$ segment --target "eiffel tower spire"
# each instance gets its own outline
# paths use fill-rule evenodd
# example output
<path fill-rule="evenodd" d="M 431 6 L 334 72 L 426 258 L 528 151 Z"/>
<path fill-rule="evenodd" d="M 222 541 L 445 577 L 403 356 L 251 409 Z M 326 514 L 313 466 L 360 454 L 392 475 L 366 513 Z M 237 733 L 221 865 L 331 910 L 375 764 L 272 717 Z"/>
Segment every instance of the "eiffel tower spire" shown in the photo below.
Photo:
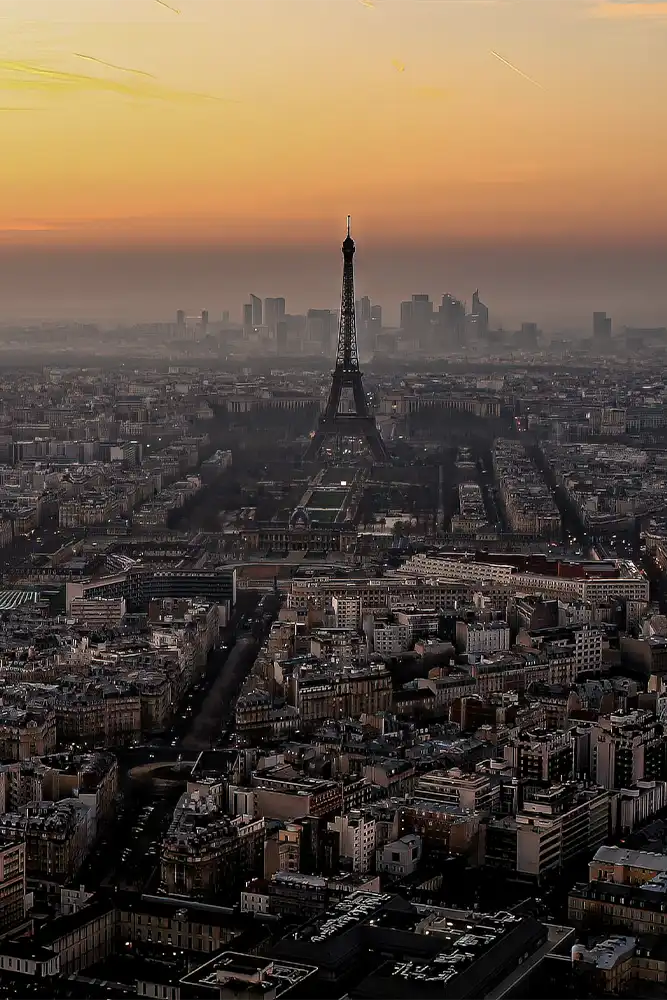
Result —
<path fill-rule="evenodd" d="M 318 458 L 327 438 L 364 438 L 376 462 L 388 462 L 387 451 L 374 419 L 369 411 L 359 364 L 356 328 L 353 257 L 356 249 L 350 233 L 350 215 L 347 219 L 347 235 L 342 245 L 343 261 L 343 275 L 340 319 L 335 368 L 327 405 L 305 455 L 306 461 Z M 342 393 L 345 388 L 353 390 L 354 411 L 342 414 L 340 407 Z"/>

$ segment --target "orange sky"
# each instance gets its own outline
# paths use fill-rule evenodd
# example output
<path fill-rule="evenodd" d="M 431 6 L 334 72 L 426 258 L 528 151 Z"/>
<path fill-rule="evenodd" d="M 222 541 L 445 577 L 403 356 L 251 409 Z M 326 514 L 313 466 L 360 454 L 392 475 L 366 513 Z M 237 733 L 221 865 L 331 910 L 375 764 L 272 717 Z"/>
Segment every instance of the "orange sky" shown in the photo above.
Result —
<path fill-rule="evenodd" d="M 667 2 L 604 0 L 373 0 L 373 8 L 354 0 L 173 0 L 180 14 L 153 0 L 0 0 L 0 118 L 4 143 L 0 167 L 0 245 L 224 244 L 236 239 L 259 246 L 281 240 L 329 242 L 349 211 L 365 241 L 382 243 L 391 232 L 416 245 L 448 240 L 545 243 L 574 238 L 579 242 L 662 241 L 667 234 L 665 94 L 667 90 Z M 521 70 L 516 73 L 492 52 Z"/>

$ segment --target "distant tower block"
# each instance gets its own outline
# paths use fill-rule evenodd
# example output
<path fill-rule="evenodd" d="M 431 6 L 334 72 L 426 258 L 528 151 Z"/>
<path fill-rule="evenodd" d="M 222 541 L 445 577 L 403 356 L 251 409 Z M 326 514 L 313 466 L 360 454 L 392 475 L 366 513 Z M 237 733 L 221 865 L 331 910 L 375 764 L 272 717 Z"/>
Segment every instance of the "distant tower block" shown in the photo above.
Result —
<path fill-rule="evenodd" d="M 387 451 L 375 421 L 369 410 L 359 366 L 356 331 L 353 258 L 356 246 L 350 235 L 350 218 L 348 217 L 347 235 L 342 247 L 344 261 L 340 321 L 335 369 L 332 375 L 332 382 L 326 409 L 319 422 L 305 455 L 307 461 L 315 460 L 320 454 L 328 439 L 364 438 L 375 461 L 381 463 L 389 461 Z M 344 389 L 352 389 L 353 409 L 349 412 L 341 412 L 341 398 Z"/>

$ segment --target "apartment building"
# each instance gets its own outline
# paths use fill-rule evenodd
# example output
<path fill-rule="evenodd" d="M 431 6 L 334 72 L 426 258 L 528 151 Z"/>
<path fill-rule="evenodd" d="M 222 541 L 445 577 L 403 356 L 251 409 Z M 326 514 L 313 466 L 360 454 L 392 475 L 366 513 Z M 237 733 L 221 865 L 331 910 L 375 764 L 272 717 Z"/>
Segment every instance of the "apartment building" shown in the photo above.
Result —
<path fill-rule="evenodd" d="M 459 603 L 468 601 L 471 595 L 471 586 L 459 577 L 450 580 L 438 573 L 426 579 L 422 571 L 413 575 L 401 573 L 379 579 L 349 580 L 330 577 L 316 577 L 292 580 L 288 597 L 288 607 L 305 616 L 309 608 L 314 607 L 323 610 L 330 606 L 335 597 L 359 599 L 363 614 L 409 606 L 420 608 L 435 608 L 439 611 L 454 611 Z M 483 587 L 476 583 L 473 590 L 480 590 L 493 601 L 494 610 L 503 611 L 513 590 L 490 577 L 489 585 Z"/>
<path fill-rule="evenodd" d="M 141 697 L 130 685 L 120 682 L 90 683 L 84 692 L 73 692 L 58 699 L 55 708 L 58 735 L 61 742 L 80 744 L 92 741 L 112 746 L 130 742 L 141 736 Z"/>
<path fill-rule="evenodd" d="M 487 826 L 486 855 L 487 864 L 514 870 L 539 882 L 557 872 L 567 864 L 588 850 L 594 850 L 608 839 L 613 819 L 613 800 L 609 792 L 604 789 L 570 783 L 543 788 L 535 786 L 525 788 L 523 806 L 514 817 L 508 816 L 490 820 Z"/>
<path fill-rule="evenodd" d="M 310 635 L 310 651 L 312 655 L 324 659 L 332 659 L 339 663 L 348 665 L 355 661 L 362 661 L 366 659 L 367 644 L 364 635 L 352 628 L 344 627 L 340 628 L 313 628 Z"/>
<path fill-rule="evenodd" d="M 632 885 L 602 880 L 597 880 L 584 884 L 574 885 L 568 896 L 568 921 L 577 927 L 592 931 L 610 927 L 635 934 L 663 936 L 667 934 L 667 874 L 661 871 L 653 879 L 638 885 Z"/>
<path fill-rule="evenodd" d="M 475 679 L 467 672 L 455 670 L 447 674 L 438 674 L 432 671 L 428 678 L 417 678 L 417 688 L 431 691 L 434 696 L 434 710 L 438 712 L 445 712 L 456 700 L 477 694 L 477 687 Z"/>
<path fill-rule="evenodd" d="M 422 639 L 428 637 L 437 635 L 439 630 L 440 614 L 436 607 L 404 606 L 395 606 L 393 612 L 397 624 L 408 629 L 408 643 L 412 643 L 418 638 Z"/>
<path fill-rule="evenodd" d="M 573 674 L 572 680 L 580 673 L 600 670 L 602 663 L 604 632 L 599 628 L 586 624 L 573 625 L 575 626 L 537 629 L 521 629 L 517 636 L 517 643 L 522 646 L 541 650 L 551 659 L 557 661 L 559 653 L 571 655 Z"/>
<path fill-rule="evenodd" d="M 220 812 L 217 801 L 211 796 L 185 792 L 176 807 L 171 824 L 162 844 L 161 855 L 161 878 L 170 893 L 188 896 L 206 896 L 213 893 L 228 894 L 230 900 L 246 879 L 263 875 L 265 827 L 264 818 L 253 819 L 241 816 L 229 817 Z"/>
<path fill-rule="evenodd" d="M 362 609 L 361 604 L 361 600 L 357 597 L 334 596 L 332 599 L 332 606 L 337 628 L 349 628 L 358 629 L 361 621 Z"/>
<path fill-rule="evenodd" d="M 25 844 L 22 840 L 10 841 L 0 841 L 0 934 L 4 934 L 20 923 L 24 919 L 26 887 L 26 869 Z"/>
<path fill-rule="evenodd" d="M 90 806 L 75 799 L 64 799 L 57 802 L 43 802 L 28 804 L 13 812 L 0 816 L 0 838 L 11 841 L 21 840 L 25 842 L 25 868 L 27 876 L 35 879 L 58 880 L 75 877 L 87 854 L 94 834 L 94 817 Z"/>
<path fill-rule="evenodd" d="M 446 771 L 435 770 L 420 776 L 415 783 L 415 798 L 423 799 L 467 812 L 491 816 L 500 810 L 500 785 L 497 779 L 489 774 L 474 772 L 466 773 L 456 767 Z"/>
<path fill-rule="evenodd" d="M 92 629 L 112 628 L 120 625 L 126 613 L 126 603 L 124 597 L 112 598 L 81 598 L 72 599 L 69 610 L 69 615 L 74 621 Z"/>
<path fill-rule="evenodd" d="M 414 574 L 426 579 L 456 582 L 466 581 L 478 585 L 491 582 L 510 588 L 512 593 L 541 594 L 548 598 L 577 598 L 597 606 L 612 597 L 620 597 L 635 601 L 649 601 L 649 580 L 630 560 L 617 560 L 611 573 L 603 572 L 603 568 L 590 566 L 575 575 L 537 573 L 517 570 L 513 565 L 507 564 L 486 563 L 468 558 L 453 558 L 416 554 L 405 562 L 399 573 L 406 575 Z"/>
<path fill-rule="evenodd" d="M 411 640 L 411 628 L 406 624 L 383 622 L 375 622 L 372 631 L 372 648 L 375 653 L 390 656 L 397 655 L 410 648 Z"/>
<path fill-rule="evenodd" d="M 242 912 L 244 908 L 244 901 L 254 889 L 253 912 L 269 912 L 275 915 L 286 916 L 303 920 L 324 912 L 331 906 L 355 892 L 380 892 L 380 878 L 359 873 L 343 873 L 336 876 L 318 876 L 296 873 L 277 872 L 270 879 L 253 882 L 242 895 Z M 250 911 L 250 905 L 246 905 L 246 911 Z"/>
<path fill-rule="evenodd" d="M 391 673 L 382 665 L 342 669 L 323 666 L 304 665 L 295 668 L 292 692 L 290 699 L 297 710 L 302 724 L 307 725 L 323 719 L 358 718 L 364 713 L 372 714 L 387 711 L 391 708 L 392 690 Z"/>
<path fill-rule="evenodd" d="M 428 579 L 467 581 L 478 584 L 488 581 L 504 584 L 510 584 L 516 568 L 510 564 L 486 563 L 474 561 L 468 557 L 458 558 L 450 558 L 446 556 L 432 556 L 425 553 L 418 553 L 409 558 L 400 569 L 400 573 L 406 576 L 413 575 Z"/>
<path fill-rule="evenodd" d="M 628 834 L 639 828 L 667 807 L 667 781 L 639 780 L 632 787 L 620 789 L 618 793 L 618 828 L 620 833 Z"/>
<path fill-rule="evenodd" d="M 294 872 L 289 873 L 281 872 L 275 874 L 267 883 L 266 890 L 267 910 L 272 913 L 305 919 L 325 911 L 329 898 L 327 880 L 322 877 Z"/>
<path fill-rule="evenodd" d="M 485 817 L 481 814 L 476 813 L 443 803 L 416 796 L 408 800 L 389 800 L 396 804 L 399 838 L 409 833 L 420 836 L 425 850 L 442 855 L 454 854 L 467 857 L 472 865 L 483 863 L 483 829 Z"/>
<path fill-rule="evenodd" d="M 648 578 L 631 563 L 624 561 L 620 564 L 618 576 L 608 576 L 573 578 L 526 573 L 517 573 L 514 581 L 518 589 L 550 596 L 576 597 L 595 606 L 601 605 L 611 598 L 622 598 L 628 600 L 645 602 L 649 600 L 650 585 Z"/>
<path fill-rule="evenodd" d="M 119 941 L 153 945 L 165 948 L 176 948 L 208 954 L 217 951 L 238 935 L 238 927 L 231 923 L 228 913 L 221 913 L 220 908 L 202 906 L 190 908 L 179 902 L 155 897 L 139 897 L 135 894 L 120 892 L 108 898 L 93 898 L 88 904 L 60 917 L 49 919 L 38 924 L 31 938 L 3 938 L 0 947 L 0 971 L 26 976 L 26 984 L 32 978 L 43 979 L 80 972 L 103 960 L 116 951 Z"/>
<path fill-rule="evenodd" d="M 277 845 L 278 849 L 278 872 L 299 872 L 301 868 L 301 844 L 303 829 L 299 824 L 288 824 L 278 831 Z"/>
<path fill-rule="evenodd" d="M 458 651 L 467 654 L 503 652 L 508 650 L 510 646 L 510 629 L 508 623 L 504 621 L 476 622 L 458 621 L 456 625 L 456 642 Z"/>
<path fill-rule="evenodd" d="M 662 725 L 650 711 L 637 710 L 629 713 L 614 713 L 609 716 L 600 718 L 587 729 L 582 728 L 580 737 L 583 747 L 583 756 L 588 746 L 589 765 L 591 776 L 596 783 L 610 789 L 632 788 L 640 781 L 667 780 L 667 746 Z"/>
<path fill-rule="evenodd" d="M 537 730 L 530 732 L 524 732 L 512 739 L 503 749 L 503 756 L 516 776 L 534 782 L 556 782 L 567 781 L 573 774 L 573 747 L 570 733 L 558 730 L 552 731 Z"/>
<path fill-rule="evenodd" d="M 31 710 L 9 705 L 0 709 L 0 759 L 20 761 L 52 752 L 56 746 L 56 714 L 50 710 Z"/>
<path fill-rule="evenodd" d="M 363 778 L 345 776 L 341 782 L 323 778 L 305 776 L 290 765 L 283 763 L 252 772 L 251 781 L 254 792 L 254 804 L 255 816 L 292 822 L 306 816 L 316 817 L 347 810 L 360 806 L 367 800 L 371 785 Z"/>
<path fill-rule="evenodd" d="M 238 697 L 235 707 L 235 729 L 242 734 L 248 734 L 255 739 L 286 737 L 300 728 L 301 720 L 298 709 L 293 706 L 274 702 L 271 696 L 266 691 L 258 691 Z"/>
<path fill-rule="evenodd" d="M 372 870 L 376 847 L 376 821 L 372 816 L 359 810 L 353 810 L 348 813 L 336 816 L 334 820 L 327 824 L 328 832 L 338 834 L 339 840 L 339 854 L 342 859 L 346 859 L 351 863 L 352 871 L 360 873 L 366 873 Z"/>
<path fill-rule="evenodd" d="M 536 651 L 528 650 L 520 652 L 516 648 L 513 650 L 487 654 L 479 654 L 480 658 L 470 665 L 470 674 L 476 682 L 477 693 L 482 699 L 486 699 L 496 692 L 523 691 L 534 683 L 547 683 L 549 675 L 548 663 L 544 655 Z"/>

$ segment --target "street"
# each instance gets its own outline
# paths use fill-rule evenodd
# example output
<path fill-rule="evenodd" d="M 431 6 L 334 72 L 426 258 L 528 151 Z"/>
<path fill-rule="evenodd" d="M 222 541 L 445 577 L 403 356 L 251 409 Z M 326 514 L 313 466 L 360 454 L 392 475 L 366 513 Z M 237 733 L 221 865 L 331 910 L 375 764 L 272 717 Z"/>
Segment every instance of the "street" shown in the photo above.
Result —
<path fill-rule="evenodd" d="M 223 645 L 211 651 L 204 676 L 186 696 L 176 712 L 170 729 L 139 746 L 115 749 L 119 767 L 119 794 L 117 818 L 111 829 L 103 833 L 77 877 L 77 882 L 93 889 L 98 885 L 144 888 L 148 884 L 158 885 L 160 845 L 172 819 L 173 809 L 183 788 L 160 788 L 150 781 L 135 781 L 128 775 L 132 769 L 146 764 L 175 762 L 194 763 L 200 752 L 226 742 L 232 724 L 235 700 L 280 607 L 280 598 L 272 593 L 259 600 L 257 594 L 245 594 Z M 240 634 L 235 642 L 232 630 Z"/>

